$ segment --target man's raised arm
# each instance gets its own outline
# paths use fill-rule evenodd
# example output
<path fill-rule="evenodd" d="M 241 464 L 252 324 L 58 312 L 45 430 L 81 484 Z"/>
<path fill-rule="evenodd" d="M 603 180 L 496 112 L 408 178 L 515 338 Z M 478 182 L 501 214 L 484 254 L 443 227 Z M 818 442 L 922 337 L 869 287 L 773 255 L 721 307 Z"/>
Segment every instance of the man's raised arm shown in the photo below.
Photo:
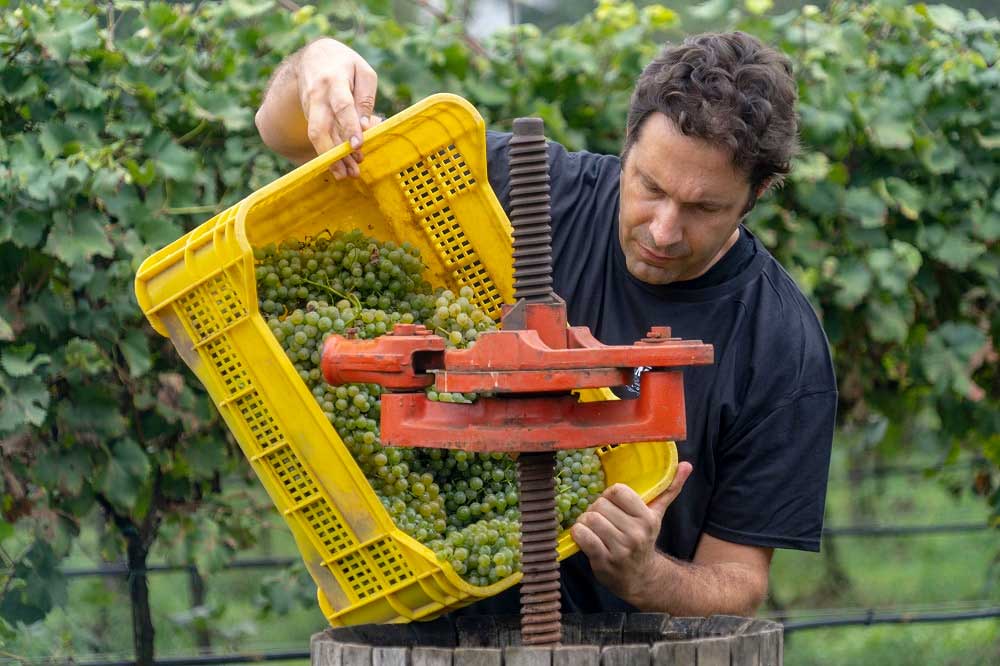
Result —
<path fill-rule="evenodd" d="M 362 132 L 378 122 L 372 115 L 377 91 L 377 74 L 365 60 L 352 49 L 334 39 L 324 38 L 313 42 L 284 60 L 273 75 L 255 120 L 261 138 L 268 147 L 299 164 L 344 142 L 350 142 L 353 154 L 334 165 L 332 170 L 336 178 L 359 175 L 358 163 L 362 161 Z"/>

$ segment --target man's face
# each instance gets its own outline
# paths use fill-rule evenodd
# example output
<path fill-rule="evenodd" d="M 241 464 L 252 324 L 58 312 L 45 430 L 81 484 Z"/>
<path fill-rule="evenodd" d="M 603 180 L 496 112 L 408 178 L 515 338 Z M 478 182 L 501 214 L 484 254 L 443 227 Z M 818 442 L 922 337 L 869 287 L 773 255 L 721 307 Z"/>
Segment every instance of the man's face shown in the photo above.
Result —
<path fill-rule="evenodd" d="M 640 127 L 639 137 L 629 151 L 622 168 L 619 237 L 629 273 L 648 284 L 665 284 L 693 279 L 705 273 L 738 240 L 738 225 L 750 194 L 750 186 L 746 175 L 734 169 L 728 153 L 701 140 L 684 136 L 664 114 L 656 112 L 647 117 Z"/>

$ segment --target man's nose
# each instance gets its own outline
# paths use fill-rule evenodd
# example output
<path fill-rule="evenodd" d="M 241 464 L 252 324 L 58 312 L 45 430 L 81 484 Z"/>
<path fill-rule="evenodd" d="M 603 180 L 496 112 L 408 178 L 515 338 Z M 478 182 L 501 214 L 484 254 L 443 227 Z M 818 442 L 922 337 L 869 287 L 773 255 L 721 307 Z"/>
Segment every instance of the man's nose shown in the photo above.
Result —
<path fill-rule="evenodd" d="M 649 228 L 652 239 L 658 248 L 662 248 L 679 243 L 682 238 L 682 227 L 679 207 L 675 202 L 667 200 L 660 203 L 657 207 Z"/>

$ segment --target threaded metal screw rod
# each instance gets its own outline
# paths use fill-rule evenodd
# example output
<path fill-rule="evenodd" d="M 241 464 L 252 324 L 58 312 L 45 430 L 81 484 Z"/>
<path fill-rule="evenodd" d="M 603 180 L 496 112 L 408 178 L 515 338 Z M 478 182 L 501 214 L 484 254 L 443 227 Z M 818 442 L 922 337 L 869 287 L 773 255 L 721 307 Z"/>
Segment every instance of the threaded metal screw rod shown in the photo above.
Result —
<path fill-rule="evenodd" d="M 561 639 L 561 593 L 557 549 L 558 527 L 556 518 L 554 473 L 556 456 L 554 452 L 522 453 L 517 462 L 522 531 L 521 554 L 523 576 L 520 588 L 522 640 L 523 645 L 557 646 Z M 515 301 L 522 299 L 530 303 L 551 303 L 555 298 L 552 290 L 549 168 L 543 121 L 538 118 L 517 118 L 509 147 L 509 160 L 511 191 L 511 218 L 514 242 L 513 256 Z"/>
<path fill-rule="evenodd" d="M 511 188 L 511 223 L 513 228 L 514 294 L 515 301 L 523 298 L 528 302 L 552 302 L 550 188 L 546 145 L 543 121 L 539 118 L 519 118 L 514 121 L 512 137 L 509 144 L 509 169 Z"/>
<path fill-rule="evenodd" d="M 554 452 L 541 453 L 524 453 L 519 456 L 517 463 L 522 531 L 521 554 L 523 576 L 520 588 L 522 641 L 523 645 L 558 646 L 561 640 L 561 596 L 559 564 L 557 557 L 557 541 L 558 535 L 555 505 L 554 473 L 556 456 Z"/>

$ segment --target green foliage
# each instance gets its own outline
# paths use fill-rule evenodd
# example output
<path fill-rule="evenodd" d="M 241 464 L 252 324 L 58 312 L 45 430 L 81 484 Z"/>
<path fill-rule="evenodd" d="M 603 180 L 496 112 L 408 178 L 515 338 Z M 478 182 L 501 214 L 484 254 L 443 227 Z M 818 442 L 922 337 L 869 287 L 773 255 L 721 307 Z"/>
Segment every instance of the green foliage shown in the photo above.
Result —
<path fill-rule="evenodd" d="M 745 24 L 747 29 L 782 45 L 796 64 L 800 85 L 804 169 L 794 170 L 788 185 L 753 213 L 752 224 L 805 288 L 821 312 L 835 355 L 841 392 L 841 423 L 850 430 L 887 418 L 892 425 L 875 445 L 884 454 L 927 452 L 944 458 L 947 449 L 967 448 L 982 454 L 984 441 L 998 428 L 996 340 L 1000 325 L 1000 258 L 996 246 L 1000 212 L 995 195 L 1000 177 L 996 147 L 983 138 L 995 136 L 1000 128 L 994 109 L 1000 98 L 996 65 L 1000 24 L 946 7 L 883 2 L 858 7 L 835 2 L 825 16 L 807 10 Z"/>
<path fill-rule="evenodd" d="M 190 544 L 177 549 L 191 552 L 204 543 L 205 529 L 184 530 L 192 522 L 210 523 L 216 538 L 197 563 L 229 558 L 254 532 L 220 492 L 220 478 L 246 465 L 226 436 L 215 411 L 193 376 L 178 373 L 177 355 L 146 324 L 133 296 L 132 279 L 141 260 L 215 211 L 227 207 L 279 173 L 274 159 L 252 136 L 252 114 L 268 72 L 282 52 L 306 42 L 305 30 L 287 42 L 294 17 L 275 12 L 259 26 L 247 20 L 246 5 L 209 6 L 197 12 L 163 3 L 119 2 L 113 8 L 70 1 L 22 4 L 3 11 L 0 44 L 6 64 L 0 74 L 0 191 L 5 211 L 0 224 L 0 444 L 2 448 L 0 496 L 4 519 L 35 536 L 33 544 L 17 553 L 14 577 L 3 591 L 0 607 L 7 622 L 34 622 L 66 598 L 56 568 L 80 530 L 81 521 L 99 507 L 113 527 L 103 555 L 120 558 L 127 540 L 136 540 L 145 550 L 162 534 Z M 280 36 L 280 49 L 257 40 L 262 29 Z"/>
<path fill-rule="evenodd" d="M 316 37 L 330 34 L 354 46 L 380 72 L 378 110 L 388 115 L 433 92 L 452 91 L 470 98 L 494 127 L 506 128 L 517 115 L 542 115 L 550 136 L 573 149 L 618 152 L 632 83 L 666 36 L 679 34 L 679 16 L 667 8 L 604 0 L 582 20 L 547 32 L 523 24 L 480 43 L 464 33 L 460 22 L 398 23 L 373 3 L 331 3 L 328 11 L 241 0 L 189 5 L 118 0 L 107 6 L 75 0 L 6 3 L 0 24 L 0 193 L 5 213 L 0 219 L 0 529 L 15 523 L 35 541 L 13 553 L 17 568 L 0 601 L 7 622 L 32 622 L 61 601 L 57 568 L 87 517 L 100 510 L 112 527 L 102 546 L 107 557 L 119 556 L 127 540 L 160 545 L 173 557 L 211 570 L 255 538 L 254 509 L 237 487 L 248 471 L 204 392 L 165 341 L 146 325 L 133 297 L 132 277 L 143 258 L 289 168 L 260 144 L 251 121 L 268 77 L 281 58 Z M 996 342 L 1000 325 L 1000 209 L 999 22 L 946 7 L 882 0 L 865 6 L 835 1 L 824 14 L 814 7 L 769 16 L 767 1 L 710 0 L 692 9 L 693 18 L 744 29 L 784 49 L 794 61 L 800 85 L 803 152 L 787 184 L 759 203 L 749 222 L 799 282 L 821 313 L 834 350 L 842 397 L 840 421 L 862 451 L 956 457 L 962 448 L 987 456 L 994 464 L 975 484 L 1000 506 L 1000 408 Z M 31 594 L 42 579 L 53 594 Z M 269 608 L 290 603 L 270 594 Z"/>

